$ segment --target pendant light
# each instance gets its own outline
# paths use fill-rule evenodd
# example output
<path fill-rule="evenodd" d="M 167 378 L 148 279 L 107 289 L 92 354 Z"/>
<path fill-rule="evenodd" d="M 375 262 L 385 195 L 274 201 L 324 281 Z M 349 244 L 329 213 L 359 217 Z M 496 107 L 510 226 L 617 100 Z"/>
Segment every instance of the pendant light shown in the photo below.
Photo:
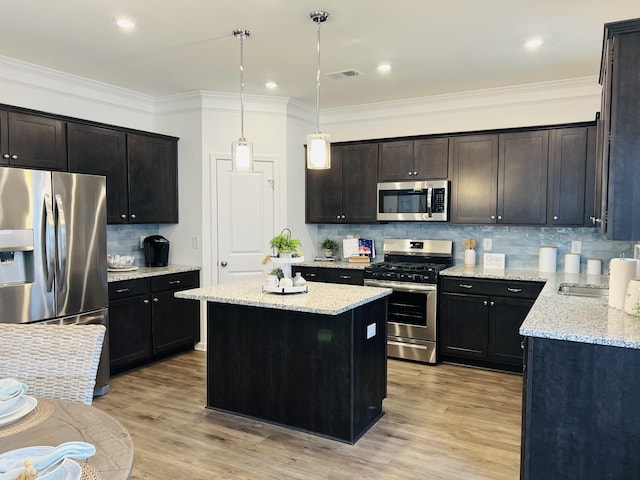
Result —
<path fill-rule="evenodd" d="M 244 66 L 243 55 L 244 39 L 249 38 L 251 34 L 249 30 L 243 29 L 233 30 L 233 35 L 240 40 L 240 95 L 241 133 L 240 138 L 232 143 L 232 171 L 253 171 L 253 148 L 252 143 L 247 141 L 244 136 Z"/>
<path fill-rule="evenodd" d="M 316 95 L 316 128 L 315 133 L 307 135 L 307 169 L 329 169 L 331 165 L 330 136 L 320 132 L 319 125 L 320 95 L 320 25 L 327 20 L 329 13 L 325 11 L 314 11 L 309 14 L 312 21 L 317 24 L 317 72 Z"/>

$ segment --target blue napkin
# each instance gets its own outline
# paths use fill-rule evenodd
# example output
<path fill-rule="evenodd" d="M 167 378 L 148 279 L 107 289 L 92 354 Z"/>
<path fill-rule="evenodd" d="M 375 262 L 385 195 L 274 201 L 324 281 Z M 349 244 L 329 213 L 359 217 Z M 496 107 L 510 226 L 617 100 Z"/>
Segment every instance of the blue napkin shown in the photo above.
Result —
<path fill-rule="evenodd" d="M 52 449 L 46 453 L 42 453 L 43 447 L 29 447 L 11 451 L 4 454 L 0 455 L 0 480 L 14 480 L 24 469 L 24 460 L 30 459 L 35 470 L 39 473 L 48 469 L 65 458 L 71 458 L 80 460 L 88 458 L 94 455 L 96 451 L 95 446 L 89 443 L 83 442 L 65 442 Z M 34 452 L 41 452 L 38 454 Z"/>
<path fill-rule="evenodd" d="M 24 384 L 12 378 L 2 378 L 0 381 L 0 401 L 7 401 L 12 399 L 23 394 L 27 391 L 28 387 Z"/>

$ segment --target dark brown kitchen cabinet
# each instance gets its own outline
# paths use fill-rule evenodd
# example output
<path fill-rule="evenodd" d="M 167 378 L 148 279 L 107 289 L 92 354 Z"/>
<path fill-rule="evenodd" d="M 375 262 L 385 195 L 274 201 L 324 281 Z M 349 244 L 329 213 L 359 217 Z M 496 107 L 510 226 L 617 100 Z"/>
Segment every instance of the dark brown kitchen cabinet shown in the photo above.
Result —
<path fill-rule="evenodd" d="M 174 292 L 199 287 L 199 272 L 193 271 L 109 283 L 109 344 L 111 357 L 110 364 L 112 372 L 120 372 L 170 354 L 190 349 L 200 340 L 200 311 L 198 302 L 175 298 Z"/>
<path fill-rule="evenodd" d="M 469 224 L 483 224 L 496 223 L 498 159 L 498 135 L 490 134 L 488 135 L 472 135 L 455 137 L 452 139 L 449 164 L 451 171 L 450 223 Z"/>
<path fill-rule="evenodd" d="M 502 281 L 461 277 L 448 277 L 442 279 L 440 299 L 439 326 L 439 348 L 440 358 L 444 360 L 463 361 L 478 365 L 520 372 L 522 365 L 522 337 L 519 333 L 519 329 L 541 289 L 542 285 L 535 282 L 511 281 Z"/>
<path fill-rule="evenodd" d="M 317 267 L 294 265 L 292 267 L 293 276 L 297 272 L 301 273 L 302 277 L 309 281 L 315 282 L 360 285 L 364 285 L 364 269 L 353 269 L 333 267 Z"/>
<path fill-rule="evenodd" d="M 18 167 L 62 171 L 67 171 L 66 130 L 66 125 L 64 121 L 44 116 L 24 112 L 0 110 L 0 164 Z"/>
<path fill-rule="evenodd" d="M 382 182 L 391 181 L 399 181 L 448 179 L 448 163 L 449 137 L 439 137 L 426 139 L 385 142 L 380 144 L 380 157 L 378 171 L 378 181 Z"/>
<path fill-rule="evenodd" d="M 640 79 L 638 75 L 640 52 L 640 19 L 605 24 L 600 79 L 602 87 L 602 99 L 600 117 L 602 123 L 600 149 L 602 172 L 602 230 L 608 239 L 629 241 L 640 240 L 640 190 L 637 186 L 640 182 L 640 163 L 637 158 L 640 147 Z"/>
<path fill-rule="evenodd" d="M 306 170 L 306 223 L 376 223 L 377 172 L 378 158 L 378 143 L 374 144 L 363 144 L 332 146 L 332 168 L 327 170 Z"/>
<path fill-rule="evenodd" d="M 128 196 L 127 175 L 126 132 L 107 128 L 69 122 L 67 127 L 68 137 L 67 142 L 68 148 L 69 172 L 102 175 L 106 177 L 107 187 L 107 220 L 108 224 L 126 223 L 128 219 Z"/>

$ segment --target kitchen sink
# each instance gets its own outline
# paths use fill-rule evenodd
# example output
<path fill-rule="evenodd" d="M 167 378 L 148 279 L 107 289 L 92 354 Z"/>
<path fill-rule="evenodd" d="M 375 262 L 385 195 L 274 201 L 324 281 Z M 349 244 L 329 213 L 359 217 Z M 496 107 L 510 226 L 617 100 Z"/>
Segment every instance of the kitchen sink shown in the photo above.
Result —
<path fill-rule="evenodd" d="M 578 296 L 599 298 L 600 297 L 607 297 L 609 294 L 609 290 L 608 288 L 592 286 L 578 286 L 566 284 L 561 284 L 558 290 L 558 294 L 565 295 Z"/>

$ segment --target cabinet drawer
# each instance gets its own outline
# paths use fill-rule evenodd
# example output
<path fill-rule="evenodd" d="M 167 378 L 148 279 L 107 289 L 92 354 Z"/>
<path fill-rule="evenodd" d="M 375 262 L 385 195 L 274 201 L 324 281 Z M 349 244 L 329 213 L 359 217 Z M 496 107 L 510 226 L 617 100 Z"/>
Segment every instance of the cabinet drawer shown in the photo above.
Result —
<path fill-rule="evenodd" d="M 443 292 L 508 297 L 517 298 L 536 299 L 544 284 L 536 282 L 514 281 L 498 281 L 464 277 L 452 277 L 450 278 L 442 278 L 441 284 Z"/>
<path fill-rule="evenodd" d="M 146 294 L 149 290 L 149 284 L 148 279 L 144 278 L 145 279 L 124 280 L 126 281 L 110 282 L 108 286 L 109 301 L 116 299 Z"/>
<path fill-rule="evenodd" d="M 326 267 L 317 267 L 295 266 L 292 269 L 294 276 L 296 272 L 301 272 L 301 274 L 307 281 L 329 283 L 360 285 L 364 285 L 364 270 Z"/>
<path fill-rule="evenodd" d="M 187 272 L 151 277 L 151 289 L 153 292 L 169 290 L 182 290 L 191 288 L 195 288 L 199 286 L 199 271 L 190 271 L 192 272 Z"/>

